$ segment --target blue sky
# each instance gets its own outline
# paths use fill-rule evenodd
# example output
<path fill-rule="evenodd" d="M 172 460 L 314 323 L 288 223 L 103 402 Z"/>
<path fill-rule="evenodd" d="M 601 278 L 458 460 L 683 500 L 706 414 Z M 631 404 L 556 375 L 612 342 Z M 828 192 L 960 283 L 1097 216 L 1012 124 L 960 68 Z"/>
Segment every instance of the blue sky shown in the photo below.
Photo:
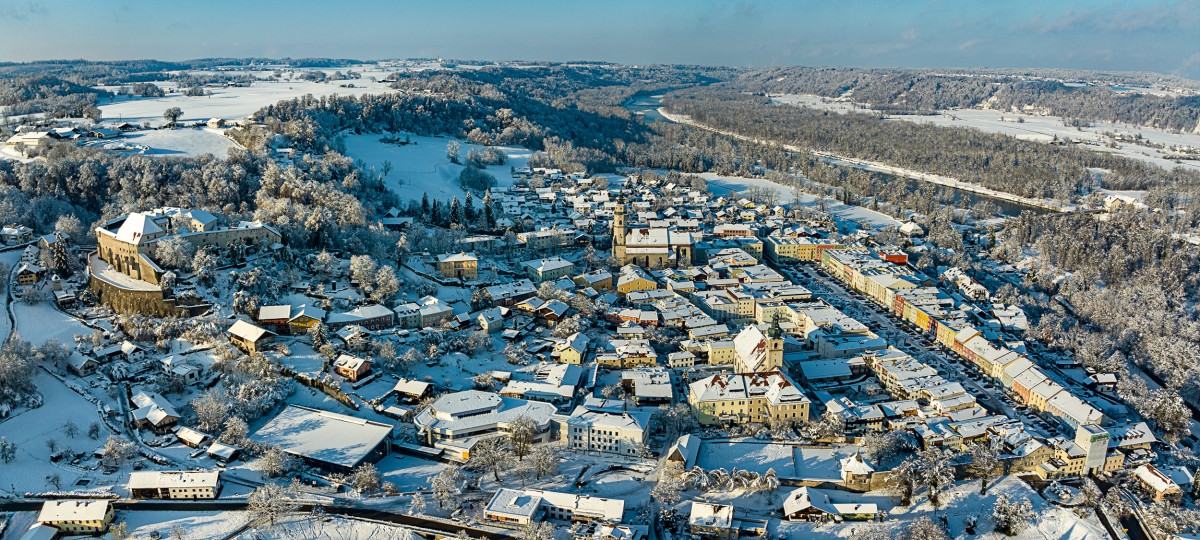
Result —
<path fill-rule="evenodd" d="M 967 66 L 1006 67 L 1059 67 L 1112 70 L 1148 70 L 1200 78 L 1200 0 L 1150 2 L 1093 0 L 985 1 L 826 0 L 822 1 L 716 0 L 537 0 L 335 1 L 216 0 L 137 2 L 130 0 L 0 0 L 0 61 L 72 58 L 104 60 L 137 58 L 178 59 L 221 56 L 390 58 L 437 57 L 465 59 L 604 60 L 626 63 L 675 63 L 745 66 L 820 65 L 932 67 Z"/>

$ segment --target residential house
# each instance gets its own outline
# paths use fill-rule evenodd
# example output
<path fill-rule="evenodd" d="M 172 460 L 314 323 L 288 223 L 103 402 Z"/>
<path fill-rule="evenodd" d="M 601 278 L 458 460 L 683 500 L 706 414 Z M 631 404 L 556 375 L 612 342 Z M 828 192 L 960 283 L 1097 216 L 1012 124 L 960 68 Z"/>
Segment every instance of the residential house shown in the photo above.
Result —
<path fill-rule="evenodd" d="M 247 353 L 252 353 L 261 352 L 265 347 L 274 343 L 275 333 L 242 320 L 237 320 L 227 331 L 230 337 L 231 342 Z"/>
<path fill-rule="evenodd" d="M 437 268 L 441 275 L 446 278 L 457 278 L 469 281 L 475 281 L 478 277 L 478 259 L 474 253 L 460 252 L 456 254 L 449 254 L 439 255 L 437 259 Z"/>
<path fill-rule="evenodd" d="M 851 520 L 856 521 L 871 521 L 880 513 L 877 504 L 852 500 L 854 496 L 846 492 L 823 490 L 805 486 L 792 491 L 783 504 L 784 517 L 793 521 L 809 521 L 818 522 Z"/>
<path fill-rule="evenodd" d="M 336 359 L 333 366 L 334 372 L 352 382 L 356 382 L 363 378 L 370 372 L 371 364 L 370 360 L 359 357 L 346 354 L 341 354 Z"/>
<path fill-rule="evenodd" d="M 554 356 L 559 362 L 577 365 L 581 365 L 586 356 L 588 350 L 590 346 L 590 340 L 587 335 L 577 332 L 567 337 L 566 339 L 555 347 Z"/>
<path fill-rule="evenodd" d="M 45 501 L 37 518 L 37 522 L 57 529 L 66 535 L 79 535 L 104 533 L 113 520 L 114 512 L 111 499 L 74 499 Z"/>
<path fill-rule="evenodd" d="M 551 281 L 570 276 L 575 270 L 575 265 L 570 261 L 565 260 L 560 257 L 551 257 L 528 261 L 522 264 L 528 276 L 534 283 L 541 283 L 547 281 Z"/>

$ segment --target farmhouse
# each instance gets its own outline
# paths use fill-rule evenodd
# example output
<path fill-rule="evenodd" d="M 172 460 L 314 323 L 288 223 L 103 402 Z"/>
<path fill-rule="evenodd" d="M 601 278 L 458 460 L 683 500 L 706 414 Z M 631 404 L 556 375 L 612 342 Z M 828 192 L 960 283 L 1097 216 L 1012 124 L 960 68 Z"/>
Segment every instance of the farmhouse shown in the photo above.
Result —
<path fill-rule="evenodd" d="M 44 503 L 37 519 L 39 523 L 55 528 L 68 535 L 81 534 L 97 534 L 105 531 L 114 518 L 114 511 L 110 500 L 105 499 L 97 500 L 80 500 L 66 500 L 48 501 Z"/>
<path fill-rule="evenodd" d="M 220 471 L 137 471 L 131 473 L 128 487 L 133 498 L 184 499 L 214 499 L 218 497 L 221 490 Z"/>

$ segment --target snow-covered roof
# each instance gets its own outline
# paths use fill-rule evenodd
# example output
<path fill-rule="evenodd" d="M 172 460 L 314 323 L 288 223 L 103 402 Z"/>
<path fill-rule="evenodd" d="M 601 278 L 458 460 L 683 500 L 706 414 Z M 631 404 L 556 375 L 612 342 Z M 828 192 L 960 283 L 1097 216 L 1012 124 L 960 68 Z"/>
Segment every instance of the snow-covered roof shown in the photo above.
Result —
<path fill-rule="evenodd" d="M 442 395 L 429 407 L 416 416 L 413 423 L 422 429 L 430 429 L 441 432 L 469 432 L 477 429 L 508 424 L 522 416 L 527 416 L 540 426 L 546 426 L 556 411 L 555 406 L 547 403 L 514 398 L 506 398 L 494 393 L 471 390 Z"/>
<path fill-rule="evenodd" d="M 260 320 L 286 320 L 290 318 L 292 306 L 287 304 L 282 305 L 263 306 L 259 309 L 258 318 Z"/>
<path fill-rule="evenodd" d="M 139 212 L 135 212 L 128 215 L 116 233 L 116 239 L 122 242 L 134 244 L 140 243 L 141 239 L 144 237 L 164 232 L 164 230 L 156 224 L 152 217 L 144 213 Z"/>
<path fill-rule="evenodd" d="M 228 333 L 251 342 L 256 342 L 268 335 L 273 335 L 275 333 L 242 320 L 238 320 L 228 329 Z"/>
<path fill-rule="evenodd" d="M 395 392 L 406 395 L 420 396 L 428 392 L 432 385 L 430 383 L 421 381 L 405 379 L 399 379 L 393 389 Z"/>
<path fill-rule="evenodd" d="M 220 471 L 136 471 L 131 473 L 128 485 L 128 489 L 192 488 L 216 488 L 219 482 Z"/>
<path fill-rule="evenodd" d="M 803 510 L 815 509 L 827 514 L 835 516 L 845 514 L 853 515 L 872 514 L 878 513 L 878 506 L 874 503 L 850 502 L 837 503 L 832 500 L 829 492 L 805 486 L 797 489 L 790 493 L 783 506 L 785 518 Z M 837 493 L 841 496 L 850 496 L 849 493 Z"/>
<path fill-rule="evenodd" d="M 55 523 L 67 521 L 104 521 L 111 507 L 111 500 L 93 500 L 76 499 L 72 500 L 45 501 L 38 517 L 38 522 L 47 523 Z"/>
<path fill-rule="evenodd" d="M 698 380 L 690 385 L 691 400 L 697 403 L 731 400 L 743 400 L 755 398 L 763 398 L 773 405 L 791 402 L 808 402 L 808 399 L 788 377 L 778 370 L 764 373 L 734 374 L 718 374 Z"/>
<path fill-rule="evenodd" d="M 487 512 L 523 517 L 532 520 L 539 510 L 542 502 L 542 497 L 520 490 L 501 488 L 496 492 L 486 508 Z"/>
<path fill-rule="evenodd" d="M 668 451 L 666 455 L 668 460 L 678 460 L 683 462 L 683 469 L 690 469 L 695 463 L 702 441 L 697 437 L 691 434 L 685 434 L 678 439 Z"/>
<path fill-rule="evenodd" d="M 252 440 L 277 446 L 288 453 L 348 468 L 355 467 L 373 451 L 379 444 L 390 436 L 393 426 L 361 418 L 290 404 L 253 435 Z"/>
<path fill-rule="evenodd" d="M 1179 486 L 1169 477 L 1150 464 L 1143 464 L 1134 470 L 1134 474 L 1140 481 L 1159 493 L 1167 493 L 1179 491 Z"/>
<path fill-rule="evenodd" d="M 860 452 L 853 455 L 842 459 L 840 463 L 842 474 L 868 475 L 872 473 L 876 470 L 862 456 Z"/>
<path fill-rule="evenodd" d="M 697 501 L 693 501 L 689 516 L 689 525 L 694 526 L 717 528 L 730 528 L 733 523 L 733 506 Z"/>
<path fill-rule="evenodd" d="M 441 263 L 464 262 L 474 262 L 478 260 L 474 253 L 460 252 L 456 254 L 446 254 L 438 256 L 438 262 Z"/>

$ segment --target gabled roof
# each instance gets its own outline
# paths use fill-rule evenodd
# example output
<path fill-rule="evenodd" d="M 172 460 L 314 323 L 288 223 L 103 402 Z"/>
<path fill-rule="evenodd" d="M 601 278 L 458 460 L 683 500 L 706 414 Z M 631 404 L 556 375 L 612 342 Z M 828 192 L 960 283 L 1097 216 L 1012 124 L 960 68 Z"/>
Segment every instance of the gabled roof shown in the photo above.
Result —
<path fill-rule="evenodd" d="M 116 233 L 117 240 L 128 243 L 136 244 L 140 243 L 142 237 L 163 232 L 163 229 L 156 224 L 148 215 L 140 212 L 130 213 Z"/>
<path fill-rule="evenodd" d="M 242 320 L 238 320 L 226 331 L 231 335 L 253 342 L 257 342 L 267 336 L 274 336 L 275 333 Z"/>

